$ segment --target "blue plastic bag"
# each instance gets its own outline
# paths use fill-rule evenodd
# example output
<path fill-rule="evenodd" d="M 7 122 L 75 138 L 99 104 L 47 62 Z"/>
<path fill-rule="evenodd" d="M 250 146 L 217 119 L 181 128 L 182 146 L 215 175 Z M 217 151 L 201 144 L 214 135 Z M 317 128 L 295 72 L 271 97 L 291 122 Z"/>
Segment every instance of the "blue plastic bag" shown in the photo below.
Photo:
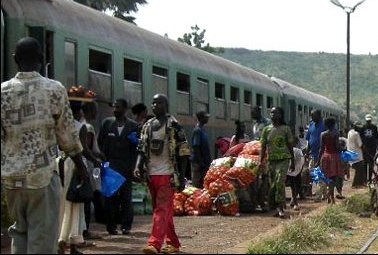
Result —
<path fill-rule="evenodd" d="M 105 197 L 109 197 L 113 195 L 121 186 L 126 180 L 126 178 L 114 170 L 109 167 L 109 162 L 105 162 L 101 164 L 101 192 Z"/>
<path fill-rule="evenodd" d="M 341 151 L 340 156 L 340 157 L 343 162 L 347 162 L 354 161 L 358 159 L 358 153 L 354 151 L 346 150 L 345 151 Z"/>
<path fill-rule="evenodd" d="M 327 184 L 329 184 L 331 181 L 331 179 L 327 178 L 322 171 L 319 166 L 311 170 L 310 173 L 310 174 L 312 182 L 317 184 L 321 181 Z"/>

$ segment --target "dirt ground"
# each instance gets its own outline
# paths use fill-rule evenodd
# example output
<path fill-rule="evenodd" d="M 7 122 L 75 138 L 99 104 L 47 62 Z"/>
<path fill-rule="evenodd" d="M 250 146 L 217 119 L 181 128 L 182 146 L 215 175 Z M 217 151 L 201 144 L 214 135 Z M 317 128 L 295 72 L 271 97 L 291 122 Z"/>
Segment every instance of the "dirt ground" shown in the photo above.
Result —
<path fill-rule="evenodd" d="M 273 216 L 275 212 L 272 211 L 265 213 L 258 212 L 250 214 L 242 214 L 237 217 L 215 215 L 211 216 L 182 216 L 174 218 L 177 233 L 180 239 L 182 247 L 180 253 L 185 254 L 213 254 L 226 253 L 230 254 L 241 253 L 246 253 L 248 246 L 243 245 L 257 236 L 272 231 L 282 223 L 299 216 L 307 214 L 323 206 L 327 206 L 326 202 L 319 203 L 315 203 L 312 197 L 304 200 L 299 200 L 300 211 L 294 211 L 288 207 L 286 219 L 281 219 Z M 151 228 L 151 215 L 138 215 L 134 217 L 133 229 L 129 235 L 123 235 L 109 236 L 104 225 L 95 223 L 91 224 L 91 231 L 102 236 L 102 239 L 95 240 L 97 246 L 80 249 L 86 254 L 141 254 L 141 250 L 146 244 Z M 344 183 L 344 195 L 349 196 L 355 192 L 360 192 L 363 190 L 354 190 L 350 188 L 352 180 L 352 178 Z M 9 253 L 9 247 L 0 251 L 3 254 Z M 288 187 L 286 195 L 290 194 Z M 336 201 L 341 204 L 341 199 Z"/>
<path fill-rule="evenodd" d="M 211 216 L 187 216 L 175 217 L 175 222 L 176 230 L 181 242 L 181 253 L 186 254 L 195 254 L 246 253 L 247 249 L 243 249 L 240 245 L 279 226 L 280 224 L 298 216 L 307 214 L 322 206 L 327 206 L 326 202 L 319 203 L 315 203 L 312 197 L 307 199 L 299 201 L 300 205 L 300 212 L 288 208 L 286 220 L 274 217 L 275 210 L 267 213 L 256 212 L 251 214 L 242 214 L 237 217 L 215 215 Z M 107 254 L 113 253 L 136 254 L 141 254 L 141 248 L 145 246 L 151 229 L 151 215 L 144 215 L 142 216 L 135 216 L 134 221 L 133 228 L 130 235 L 109 236 L 106 231 L 105 226 L 97 224 L 93 224 L 91 228 L 98 234 L 102 235 L 102 240 L 96 240 L 96 246 L 88 248 L 82 249 L 83 253 L 90 254 L 98 253 Z M 353 190 L 350 188 L 351 180 L 347 180 L 344 186 L 344 194 L 347 196 L 359 190 Z M 287 195 L 291 194 L 288 187 Z M 342 202 L 339 199 L 337 203 Z"/>

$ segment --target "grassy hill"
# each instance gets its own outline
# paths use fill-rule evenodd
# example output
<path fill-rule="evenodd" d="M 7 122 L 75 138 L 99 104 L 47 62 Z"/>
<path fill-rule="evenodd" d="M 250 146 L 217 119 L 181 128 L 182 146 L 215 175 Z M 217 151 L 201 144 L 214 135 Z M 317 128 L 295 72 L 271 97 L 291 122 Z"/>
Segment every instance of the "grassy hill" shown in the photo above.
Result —
<path fill-rule="evenodd" d="M 242 48 L 225 48 L 225 51 L 220 56 L 248 67 L 260 72 L 280 78 L 293 84 L 328 97 L 344 107 L 345 110 L 346 94 L 346 55 L 320 52 L 316 53 L 287 52 L 271 51 L 250 50 Z M 350 55 L 351 78 L 350 83 L 350 102 L 351 120 L 359 120 L 364 122 L 364 114 L 369 113 L 375 114 L 375 123 L 377 122 L 378 106 L 378 55 Z"/>

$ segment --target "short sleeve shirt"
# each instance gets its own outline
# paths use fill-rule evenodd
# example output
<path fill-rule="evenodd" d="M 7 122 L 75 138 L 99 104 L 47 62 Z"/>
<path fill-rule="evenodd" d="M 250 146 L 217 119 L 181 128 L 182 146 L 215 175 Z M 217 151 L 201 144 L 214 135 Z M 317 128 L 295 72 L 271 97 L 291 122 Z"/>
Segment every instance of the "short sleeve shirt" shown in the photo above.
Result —
<path fill-rule="evenodd" d="M 290 129 L 288 125 L 283 125 L 276 127 L 271 124 L 263 129 L 261 139 L 262 144 L 266 144 L 268 155 L 268 160 L 273 161 L 287 159 L 291 159 L 291 154 L 287 145 L 288 144 L 293 144 L 294 140 Z"/>
<path fill-rule="evenodd" d="M 193 130 L 191 142 L 192 142 L 192 147 L 199 147 L 201 152 L 201 155 L 206 165 L 210 165 L 211 161 L 210 150 L 208 136 L 206 132 L 203 128 L 198 125 L 196 125 L 196 126 Z M 195 158 L 193 153 L 192 157 L 192 161 L 196 162 L 197 159 Z"/>
<path fill-rule="evenodd" d="M 316 124 L 315 122 L 311 121 L 309 125 L 308 131 L 306 135 L 306 139 L 308 142 L 312 159 L 316 161 L 318 158 L 319 151 L 320 147 L 320 137 L 322 132 L 325 131 L 325 128 L 322 120 L 320 122 Z"/>
<path fill-rule="evenodd" d="M 68 155 L 74 155 L 82 151 L 82 147 L 79 139 L 78 132 L 75 126 L 66 90 L 58 81 L 53 80 L 42 77 L 38 72 L 18 72 L 14 78 L 1 84 L 1 179 L 6 188 L 13 189 L 22 188 L 37 189 L 47 186 L 50 182 L 53 171 L 57 170 L 56 160 L 58 147 Z"/>

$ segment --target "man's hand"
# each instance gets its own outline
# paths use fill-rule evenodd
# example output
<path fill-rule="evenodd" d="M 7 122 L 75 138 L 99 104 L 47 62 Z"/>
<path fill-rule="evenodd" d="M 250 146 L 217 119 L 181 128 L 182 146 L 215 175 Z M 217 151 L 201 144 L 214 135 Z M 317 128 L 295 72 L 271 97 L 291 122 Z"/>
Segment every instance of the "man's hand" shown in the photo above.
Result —
<path fill-rule="evenodd" d="M 81 181 L 85 181 L 89 177 L 86 166 L 85 165 L 83 161 L 83 157 L 81 153 L 79 153 L 74 156 L 71 157 L 71 158 L 74 162 L 78 172 L 79 177 Z"/>

